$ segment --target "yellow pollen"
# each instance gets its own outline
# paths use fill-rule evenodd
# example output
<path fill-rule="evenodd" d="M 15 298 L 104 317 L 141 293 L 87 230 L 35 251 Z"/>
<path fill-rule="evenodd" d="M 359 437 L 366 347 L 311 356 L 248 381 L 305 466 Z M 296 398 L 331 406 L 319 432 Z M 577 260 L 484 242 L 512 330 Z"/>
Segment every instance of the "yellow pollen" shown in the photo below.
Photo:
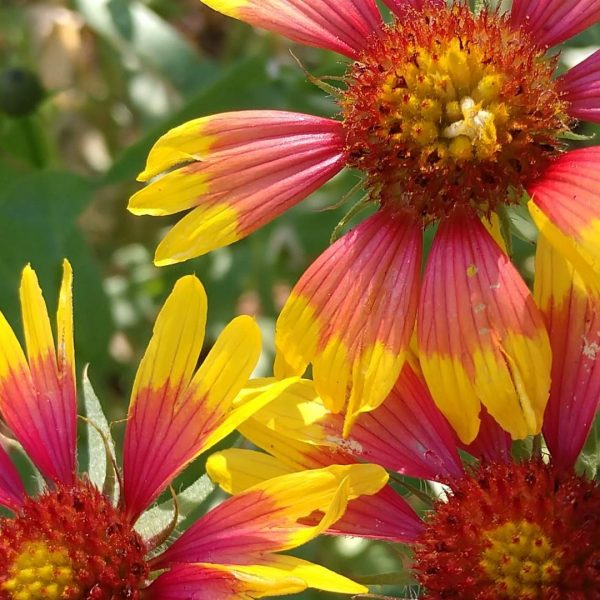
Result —
<path fill-rule="evenodd" d="M 500 148 L 495 122 L 497 112 L 500 124 L 505 123 L 507 117 L 505 103 L 499 102 L 504 76 L 494 71 L 493 65 L 483 65 L 481 52 L 475 47 L 465 47 L 459 39 L 453 38 L 436 53 L 421 47 L 414 49 L 415 62 L 404 65 L 386 77 L 381 89 L 379 100 L 382 111 L 383 130 L 397 142 L 412 143 L 421 149 L 424 158 L 436 151 L 439 157 L 439 145 L 450 151 L 442 153 L 457 161 L 490 159 Z M 400 131 L 393 133 L 399 125 Z"/>
<path fill-rule="evenodd" d="M 476 104 L 472 98 L 467 96 L 461 100 L 459 105 L 463 118 L 452 123 L 443 129 L 442 137 L 451 139 L 450 146 L 451 153 L 454 141 L 462 138 L 463 142 L 459 147 L 464 148 L 464 141 L 469 140 L 478 158 L 487 158 L 493 155 L 498 147 L 496 129 L 494 123 L 494 113 L 481 109 L 481 104 Z M 471 158 L 473 154 L 463 149 L 452 153 L 457 160 Z"/>
<path fill-rule="evenodd" d="M 487 576 L 494 582 L 501 593 L 498 598 L 511 598 L 538 597 L 542 587 L 552 583 L 560 573 L 560 558 L 538 524 L 523 520 L 516 522 L 508 522 L 486 533 L 485 536 L 489 544 L 483 554 L 480 564 Z"/>
<path fill-rule="evenodd" d="M 60 549 L 50 549 L 44 542 L 26 542 L 8 570 L 9 578 L 0 584 L 0 589 L 7 593 L 14 600 L 57 600 L 62 597 L 67 587 L 73 583 L 74 577 L 71 560 L 66 552 Z"/>

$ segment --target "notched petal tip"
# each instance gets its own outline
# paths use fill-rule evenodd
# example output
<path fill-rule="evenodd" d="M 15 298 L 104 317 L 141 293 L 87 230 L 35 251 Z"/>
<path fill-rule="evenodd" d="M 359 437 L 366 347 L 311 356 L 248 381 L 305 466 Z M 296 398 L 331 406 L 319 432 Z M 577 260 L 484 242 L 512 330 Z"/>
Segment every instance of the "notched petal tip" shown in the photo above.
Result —
<path fill-rule="evenodd" d="M 219 114 L 191 120 L 173 128 L 159 138 L 154 144 L 149 153 L 144 170 L 137 177 L 137 181 L 145 182 L 180 165 L 198 160 L 209 148 L 213 138 L 204 134 L 205 125 L 215 118 L 219 118 Z"/>

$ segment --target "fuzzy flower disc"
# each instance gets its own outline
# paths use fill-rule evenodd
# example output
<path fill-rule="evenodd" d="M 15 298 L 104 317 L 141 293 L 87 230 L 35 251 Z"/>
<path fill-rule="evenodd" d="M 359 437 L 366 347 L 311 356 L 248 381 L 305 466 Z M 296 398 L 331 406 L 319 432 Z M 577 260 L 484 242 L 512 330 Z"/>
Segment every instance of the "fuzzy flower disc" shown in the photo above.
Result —
<path fill-rule="evenodd" d="M 426 529 L 415 545 L 415 572 L 418 580 L 427 590 L 425 597 L 431 599 L 467 598 L 477 600 L 571 600 L 600 598 L 600 490 L 595 483 L 571 473 L 560 472 L 551 465 L 532 461 L 521 464 L 486 464 L 472 475 L 461 478 L 451 486 L 452 490 L 447 502 L 439 502 L 426 522 Z"/>
<path fill-rule="evenodd" d="M 511 27 L 507 16 L 485 10 L 475 16 L 464 3 L 445 8 L 431 6 L 394 22 L 375 38 L 347 74 L 348 89 L 341 102 L 350 165 L 367 172 L 367 183 L 372 195 L 381 202 L 430 221 L 445 216 L 458 207 L 466 207 L 486 215 L 505 200 L 510 190 L 521 191 L 525 183 L 537 177 L 560 150 L 559 135 L 569 129 L 566 108 L 552 78 L 557 62 L 536 45 L 525 31 Z"/>
<path fill-rule="evenodd" d="M 95 600 L 138 599 L 147 580 L 149 570 L 144 558 L 146 547 L 141 538 L 124 519 L 122 514 L 91 483 L 80 481 L 72 486 L 60 485 L 36 498 L 28 498 L 15 518 L 0 519 L 0 564 L 7 567 L 0 574 L 0 599 L 5 600 Z"/>

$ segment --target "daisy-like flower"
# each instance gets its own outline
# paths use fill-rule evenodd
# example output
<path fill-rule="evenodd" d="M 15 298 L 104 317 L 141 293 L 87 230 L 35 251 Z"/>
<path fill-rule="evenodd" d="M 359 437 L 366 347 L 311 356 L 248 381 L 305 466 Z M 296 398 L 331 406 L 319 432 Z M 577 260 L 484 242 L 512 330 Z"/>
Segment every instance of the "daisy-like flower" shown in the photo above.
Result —
<path fill-rule="evenodd" d="M 269 388 L 246 400 L 234 400 L 256 364 L 260 351 L 260 333 L 250 317 L 238 317 L 226 327 L 200 367 L 196 369 L 205 331 L 206 297 L 200 281 L 191 275 L 179 280 L 156 320 L 155 331 L 137 373 L 126 426 L 122 475 L 116 472 L 120 494 L 114 502 L 109 478 L 98 486 L 89 475 L 76 473 L 76 393 L 72 322 L 71 267 L 65 262 L 57 315 L 57 343 L 55 347 L 47 310 L 34 271 L 28 266 L 22 275 L 21 296 L 27 358 L 8 323 L 0 313 L 0 413 L 46 482 L 38 494 L 28 495 L 8 453 L 0 447 L 0 503 L 14 514 L 0 517 L 0 598 L 7 600 L 195 599 L 204 600 L 247 599 L 299 591 L 309 587 L 356 594 L 365 588 L 319 566 L 275 552 L 299 546 L 336 522 L 351 497 L 379 490 L 388 477 L 383 469 L 374 465 L 335 466 L 266 480 L 223 502 L 197 521 L 165 549 L 163 543 L 177 522 L 177 511 L 170 527 L 147 538 L 136 528 L 145 510 L 188 463 L 233 430 L 252 413 L 275 397 Z M 309 525 L 301 520 L 312 513 L 320 516 Z M 109 455 L 108 425 L 103 434 Z M 290 381 L 277 384 L 280 392 Z"/>
<path fill-rule="evenodd" d="M 331 411 L 346 411 L 346 435 L 358 413 L 376 408 L 388 394 L 400 372 L 416 322 L 423 372 L 436 402 L 466 444 L 474 439 L 479 429 L 481 404 L 517 439 L 540 431 L 548 391 L 551 356 L 541 317 L 519 275 L 481 223 L 529 193 L 532 217 L 554 246 L 567 256 L 593 285 L 600 288 L 600 148 L 591 148 L 565 153 L 561 139 L 576 119 L 600 122 L 600 51 L 561 77 L 554 77 L 558 58 L 548 50 L 600 20 L 599 0 L 514 0 L 510 13 L 485 7 L 476 15 L 460 0 L 448 7 L 443 0 L 384 0 L 396 17 L 385 25 L 373 0 L 202 0 L 208 6 L 253 25 L 278 32 L 295 41 L 336 51 L 352 60 L 345 74 L 345 88 L 336 92 L 340 119 L 330 119 L 279 111 L 250 111 L 220 114 L 195 120 L 173 129 L 157 142 L 139 179 L 145 182 L 174 169 L 133 196 L 128 207 L 135 214 L 165 215 L 192 209 L 166 236 L 156 251 L 159 266 L 185 260 L 241 239 L 307 196 L 346 166 L 362 171 L 364 189 L 379 210 L 317 257 L 293 289 L 276 325 L 276 375 L 302 374 L 310 362 L 318 392 Z M 440 223 L 421 283 L 422 234 L 425 226 Z"/>
<path fill-rule="evenodd" d="M 342 418 L 325 408 L 311 381 L 303 380 L 287 389 L 278 400 L 257 413 L 240 428 L 246 437 L 271 454 L 230 449 L 210 457 L 208 471 L 228 490 L 242 491 L 247 484 L 259 482 L 259 477 L 247 478 L 253 460 L 261 460 L 274 473 L 292 472 L 310 467 L 366 461 L 375 462 L 403 475 L 445 483 L 446 499 L 437 501 L 422 520 L 390 486 L 372 497 L 350 501 L 346 515 L 328 532 L 356 535 L 406 543 L 414 550 L 413 573 L 425 590 L 423 597 L 434 599 L 489 600 L 600 599 L 600 488 L 587 474 L 577 474 L 574 467 L 600 403 L 600 299 L 590 295 L 581 278 L 543 238 L 538 248 L 536 297 L 546 318 L 554 354 L 550 398 L 542 429 L 548 451 L 523 459 L 511 458 L 511 437 L 484 411 L 479 435 L 471 445 L 460 444 L 446 420 L 437 409 L 413 359 L 408 359 L 388 399 L 376 410 L 359 416 L 350 436 L 344 439 Z M 461 463 L 459 448 L 477 459 Z M 242 394 L 256 395 L 250 386 Z"/>

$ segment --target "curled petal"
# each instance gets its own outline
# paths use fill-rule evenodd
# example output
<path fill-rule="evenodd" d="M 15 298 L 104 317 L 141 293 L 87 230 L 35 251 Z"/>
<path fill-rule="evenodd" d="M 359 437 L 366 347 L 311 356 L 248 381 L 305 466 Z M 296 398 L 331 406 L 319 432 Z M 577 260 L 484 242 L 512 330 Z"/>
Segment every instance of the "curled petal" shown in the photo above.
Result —
<path fill-rule="evenodd" d="M 355 59 L 366 46 L 369 37 L 381 28 L 381 19 L 374 0 L 202 0 L 203 3 L 222 13 L 258 27 L 279 33 L 294 41 L 335 51 Z"/>
<path fill-rule="evenodd" d="M 156 559 L 154 566 L 160 568 L 179 562 L 205 562 L 229 564 L 248 563 L 252 557 L 264 553 L 294 548 L 312 539 L 327 529 L 342 516 L 349 500 L 363 494 L 374 494 L 387 483 L 387 474 L 382 468 L 375 465 L 330 466 L 331 467 L 288 474 L 262 482 L 228 499 L 196 522 L 162 555 Z M 316 512 L 320 514 L 317 524 L 303 521 Z"/>
<path fill-rule="evenodd" d="M 575 118 L 600 124 L 600 49 L 593 54 L 576 66 L 568 71 L 557 80 L 558 85 L 563 94 L 562 98 L 568 102 L 568 114 Z"/>
<path fill-rule="evenodd" d="M 405 500 L 387 485 L 377 494 L 369 496 L 361 496 L 350 501 L 344 514 L 328 531 L 329 534 L 348 535 L 399 542 L 413 541 L 422 530 L 422 521 Z M 287 473 L 294 472 L 295 468 L 267 454 L 250 450 L 228 449 L 209 456 L 206 468 L 211 478 L 229 493 L 238 493 L 260 482 Z M 335 454 L 324 449 L 319 460 L 311 461 L 307 453 L 307 463 L 312 466 L 322 464 L 334 464 L 336 460 Z M 348 457 L 343 457 L 344 462 L 348 462 Z"/>
<path fill-rule="evenodd" d="M 479 432 L 480 402 L 484 404 L 492 417 L 516 439 L 540 432 L 550 383 L 551 351 L 543 320 L 525 284 L 507 257 L 477 218 L 464 214 L 455 214 L 440 225 L 426 267 L 418 323 L 420 359 L 425 378 L 435 401 L 452 425 L 463 443 L 470 444 Z"/>
<path fill-rule="evenodd" d="M 355 462 L 370 462 L 379 464 L 390 470 L 415 477 L 434 480 L 458 477 L 463 473 L 452 430 L 433 402 L 424 384 L 409 364 L 405 363 L 400 376 L 393 389 L 380 407 L 371 412 L 360 415 L 348 437 L 342 437 L 343 417 L 327 411 L 316 392 L 312 381 L 302 380 L 291 386 L 276 400 L 254 415 L 240 427 L 241 433 L 256 445 L 269 452 L 285 463 L 297 469 Z M 242 393 L 252 393 L 250 388 Z"/>
<path fill-rule="evenodd" d="M 213 481 L 218 483 L 223 490 L 230 494 L 237 494 L 257 484 L 279 476 L 295 472 L 297 469 L 293 468 L 269 454 L 254 450 L 230 448 L 212 454 L 206 461 L 206 472 Z"/>
<path fill-rule="evenodd" d="M 201 283 L 192 275 L 179 280 L 158 316 L 153 337 L 138 370 L 130 407 L 124 447 L 124 493 L 128 516 L 133 521 L 164 488 L 190 461 L 227 434 L 239 424 L 241 411 L 244 419 L 247 407 L 230 410 L 236 395 L 245 384 L 258 359 L 260 352 L 260 333 L 254 321 L 248 317 L 238 317 L 224 329 L 196 374 L 192 377 L 201 349 L 206 318 L 206 296 Z M 261 405 L 263 397 L 256 401 Z"/>
<path fill-rule="evenodd" d="M 552 381 L 550 396 L 544 419 L 543 433 L 554 462 L 561 467 L 568 468 L 573 466 L 589 432 L 600 402 L 600 297 L 587 289 L 582 279 L 567 260 L 541 236 L 538 241 L 536 260 L 535 296 L 546 320 L 553 352 Z"/>
<path fill-rule="evenodd" d="M 537 44 L 542 47 L 552 47 L 576 35 L 600 20 L 600 0 L 514 0 L 511 12 L 511 21 L 514 27 L 522 27 L 529 31 Z"/>
<path fill-rule="evenodd" d="M 400 372 L 413 328 L 418 295 L 421 254 L 421 229 L 411 220 L 397 217 L 380 210 L 328 248 L 307 270 L 294 288 L 277 321 L 275 343 L 277 353 L 275 372 L 277 376 L 303 373 L 308 363 L 312 362 L 316 389 L 327 407 L 334 412 L 346 411 L 344 435 L 348 434 L 352 424 L 360 413 L 372 410 L 381 404 L 392 387 Z"/>
<path fill-rule="evenodd" d="M 69 263 L 65 261 L 57 318 L 58 328 L 58 356 L 55 347 L 54 340 L 46 306 L 35 272 L 28 266 L 24 269 L 21 284 L 21 303 L 29 365 L 12 330 L 0 313 L 0 410 L 9 426 L 41 472 L 48 478 L 65 483 L 72 483 L 75 473 L 76 425 L 76 405 L 73 348 L 71 287 L 72 275 Z"/>
<path fill-rule="evenodd" d="M 577 150 L 564 154 L 551 165 L 540 179 L 529 186 L 528 191 L 532 198 L 529 204 L 529 209 L 536 224 L 542 233 L 573 265 L 584 279 L 586 284 L 600 292 L 600 147 L 592 147 Z"/>
<path fill-rule="evenodd" d="M 279 111 L 244 111 L 217 115 L 191 121 L 170 131 L 157 141 L 149 155 L 145 171 L 138 178 L 145 181 L 173 168 L 178 167 L 138 192 L 130 200 L 128 209 L 135 214 L 165 215 L 192 209 L 166 236 L 157 249 L 156 262 L 160 265 L 183 261 L 236 241 L 262 226 L 310 194 L 344 167 L 344 141 L 341 123 L 329 119 Z"/>
<path fill-rule="evenodd" d="M 15 512 L 22 504 L 25 494 L 24 488 L 18 472 L 0 442 L 0 505 L 8 508 Z"/>

